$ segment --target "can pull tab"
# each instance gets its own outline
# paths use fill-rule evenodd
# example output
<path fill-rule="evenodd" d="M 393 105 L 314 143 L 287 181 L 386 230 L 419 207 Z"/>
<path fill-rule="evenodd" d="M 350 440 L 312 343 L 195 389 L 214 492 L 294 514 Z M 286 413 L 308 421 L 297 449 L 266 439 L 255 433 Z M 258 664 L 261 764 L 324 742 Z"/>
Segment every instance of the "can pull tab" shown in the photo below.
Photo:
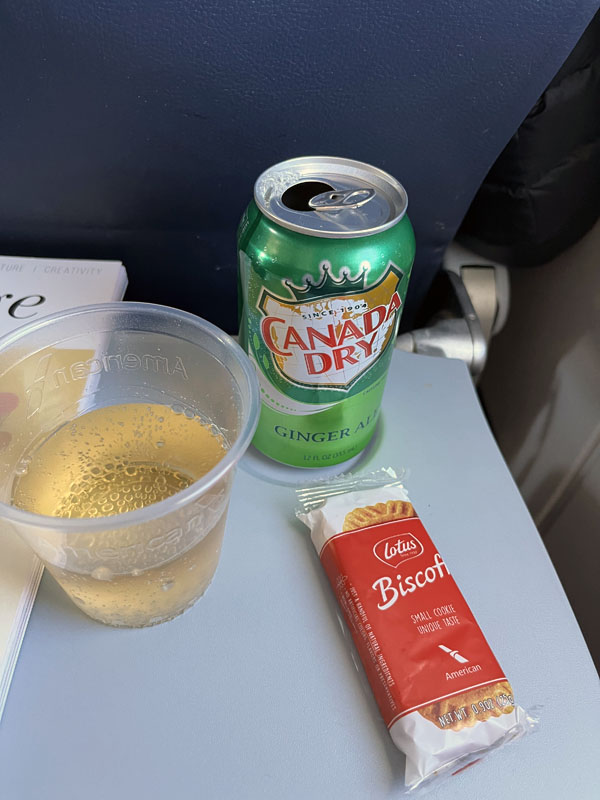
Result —
<path fill-rule="evenodd" d="M 341 191 L 332 190 L 334 191 L 324 192 L 313 197 L 308 201 L 308 205 L 312 210 L 322 212 L 331 212 L 340 211 L 346 209 L 357 209 L 365 204 L 374 197 L 375 193 L 374 189 L 364 188 Z"/>

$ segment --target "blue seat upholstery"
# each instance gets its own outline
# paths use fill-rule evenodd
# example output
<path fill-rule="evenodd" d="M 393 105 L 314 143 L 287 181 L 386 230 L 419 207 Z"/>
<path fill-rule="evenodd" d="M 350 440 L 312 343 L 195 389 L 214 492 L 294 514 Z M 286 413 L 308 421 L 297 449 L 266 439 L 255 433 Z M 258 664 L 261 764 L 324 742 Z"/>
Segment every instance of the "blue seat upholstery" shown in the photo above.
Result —
<path fill-rule="evenodd" d="M 6 0 L 0 7 L 0 253 L 123 258 L 129 270 L 131 298 L 173 304 L 201 314 L 231 331 L 236 329 L 235 228 L 259 172 L 276 161 L 302 154 L 341 155 L 369 161 L 390 171 L 406 185 L 418 242 L 417 266 L 403 324 L 407 325 L 488 168 L 574 46 L 598 6 L 595 0 L 554 0 L 550 3 L 516 0 L 366 2 L 246 0 Z"/>

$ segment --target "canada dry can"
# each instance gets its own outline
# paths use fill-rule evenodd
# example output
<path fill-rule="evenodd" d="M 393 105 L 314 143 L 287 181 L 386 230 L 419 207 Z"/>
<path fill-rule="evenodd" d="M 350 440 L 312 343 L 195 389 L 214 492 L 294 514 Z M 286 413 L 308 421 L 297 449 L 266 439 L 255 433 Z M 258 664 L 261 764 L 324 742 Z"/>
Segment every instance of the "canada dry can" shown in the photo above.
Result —
<path fill-rule="evenodd" d="M 415 251 L 414 235 L 407 214 L 407 195 L 401 184 L 385 172 L 364 163 L 341 158 L 305 157 L 282 162 L 265 171 L 255 183 L 254 198 L 243 215 L 238 234 L 240 322 L 240 342 L 255 364 L 260 380 L 262 405 L 261 416 L 253 444 L 268 457 L 293 466 L 320 467 L 340 463 L 360 453 L 374 432 Z"/>

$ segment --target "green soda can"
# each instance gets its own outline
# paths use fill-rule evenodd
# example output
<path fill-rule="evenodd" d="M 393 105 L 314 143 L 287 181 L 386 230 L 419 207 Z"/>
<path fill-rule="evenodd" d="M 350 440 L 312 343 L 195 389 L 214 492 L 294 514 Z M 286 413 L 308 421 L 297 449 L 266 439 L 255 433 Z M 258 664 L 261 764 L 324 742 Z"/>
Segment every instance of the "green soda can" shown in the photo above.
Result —
<path fill-rule="evenodd" d="M 374 432 L 415 253 L 414 235 L 407 213 L 407 195 L 401 184 L 387 173 L 363 162 L 334 157 L 303 157 L 285 161 L 266 170 L 256 181 L 253 200 L 245 211 L 238 229 L 240 342 L 255 365 L 260 380 L 262 407 L 253 445 L 273 460 L 297 467 L 325 467 L 351 459 L 366 446 Z"/>

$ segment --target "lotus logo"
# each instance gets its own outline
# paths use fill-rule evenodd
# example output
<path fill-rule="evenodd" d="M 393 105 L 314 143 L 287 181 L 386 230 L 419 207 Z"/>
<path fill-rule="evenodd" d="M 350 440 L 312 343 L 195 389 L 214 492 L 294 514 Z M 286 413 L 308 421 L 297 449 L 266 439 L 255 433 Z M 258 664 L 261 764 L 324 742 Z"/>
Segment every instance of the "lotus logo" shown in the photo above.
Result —
<path fill-rule="evenodd" d="M 384 564 L 397 569 L 403 562 L 419 556 L 423 553 L 424 548 L 420 541 L 411 532 L 407 532 L 394 535 L 381 540 L 374 545 L 373 550 L 374 555 Z"/>

